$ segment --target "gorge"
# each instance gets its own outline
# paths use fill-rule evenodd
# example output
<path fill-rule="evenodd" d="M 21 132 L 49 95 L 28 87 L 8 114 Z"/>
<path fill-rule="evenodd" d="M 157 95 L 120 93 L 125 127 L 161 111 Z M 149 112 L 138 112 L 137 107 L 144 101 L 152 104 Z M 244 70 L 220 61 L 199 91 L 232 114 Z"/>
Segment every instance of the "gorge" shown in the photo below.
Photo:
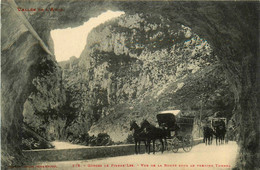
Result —
<path fill-rule="evenodd" d="M 101 132 L 109 134 L 113 141 L 120 142 L 125 141 L 129 133 L 129 123 L 133 118 L 140 122 L 144 117 L 155 124 L 155 115 L 160 111 L 170 109 L 180 109 L 185 114 L 194 116 L 199 120 L 199 114 L 203 108 L 202 119 L 204 120 L 218 112 L 226 116 L 237 129 L 234 136 L 240 146 L 240 153 L 237 163 L 238 169 L 246 169 L 257 166 L 257 155 L 259 135 L 259 118 L 257 100 L 259 93 L 257 69 L 258 49 L 258 8 L 256 2 L 150 2 L 144 1 L 138 2 L 78 1 L 52 1 L 36 2 L 2 1 L 2 73 L 2 116 L 2 155 L 2 166 L 23 163 L 20 145 L 22 140 L 21 127 L 24 122 L 39 135 L 47 140 L 68 140 L 70 136 L 79 136 L 87 133 L 96 135 Z M 71 57 L 69 61 L 58 62 L 55 59 L 52 39 L 50 35 L 51 30 L 79 26 L 91 18 L 108 10 L 117 11 L 124 11 L 126 14 L 100 25 L 92 30 L 88 37 L 84 50 L 79 58 Z M 38 7 L 64 9 L 60 12 L 27 12 L 17 11 L 16 7 L 27 9 Z"/>

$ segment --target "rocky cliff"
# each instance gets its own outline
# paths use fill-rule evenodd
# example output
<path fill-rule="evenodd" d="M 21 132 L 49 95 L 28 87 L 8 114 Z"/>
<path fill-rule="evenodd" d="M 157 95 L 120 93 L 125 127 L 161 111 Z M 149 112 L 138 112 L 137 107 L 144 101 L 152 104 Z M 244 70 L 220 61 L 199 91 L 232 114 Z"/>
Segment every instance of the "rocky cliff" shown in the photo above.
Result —
<path fill-rule="evenodd" d="M 101 132 L 106 132 L 111 136 L 114 141 L 124 141 L 129 133 L 129 122 L 134 119 L 139 122 L 144 118 L 148 118 L 151 122 L 155 123 L 156 119 L 155 115 L 160 111 L 170 109 L 170 108 L 183 110 L 183 114 L 192 115 L 198 117 L 203 106 L 203 119 L 217 111 L 224 112 L 230 119 L 235 97 L 229 91 L 228 84 L 219 64 L 216 57 L 212 52 L 212 49 L 206 40 L 202 39 L 189 28 L 183 25 L 170 22 L 168 18 L 160 15 L 149 15 L 140 13 L 133 15 L 126 15 L 95 28 L 88 37 L 86 48 L 81 55 L 80 59 L 72 58 L 67 62 L 60 63 L 63 69 L 64 81 L 65 88 L 71 95 L 71 105 L 74 109 L 76 116 L 74 121 L 72 121 L 70 133 L 74 133 L 83 132 L 83 129 L 90 129 L 90 134 L 97 134 Z"/>
<path fill-rule="evenodd" d="M 62 73 L 60 68 L 56 62 L 52 59 L 42 57 L 38 64 L 37 72 L 38 70 L 37 76 L 31 81 L 33 89 L 25 102 L 23 112 L 23 121 L 37 133 L 50 140 L 53 139 L 60 139 L 60 137 L 63 133 L 63 128 L 64 130 L 66 120 L 66 116 L 61 112 L 60 113 L 60 108 L 65 104 L 66 98 L 65 93 L 62 87 Z"/>
<path fill-rule="evenodd" d="M 48 116 L 42 115 L 53 110 L 57 109 L 64 99 L 62 91 L 60 88 L 61 73 L 60 68 L 51 52 L 48 48 L 46 44 L 38 35 L 26 18 L 21 13 L 17 13 L 13 3 L 3 2 L 1 12 L 3 19 L 1 20 L 4 28 L 1 31 L 2 36 L 1 41 L 1 96 L 1 132 L 2 162 L 1 166 L 5 169 L 9 165 L 21 165 L 27 162 L 22 156 L 21 147 L 22 141 L 23 128 L 22 128 L 24 121 L 31 127 L 37 127 L 43 125 Z M 38 132 L 41 134 L 47 134 L 44 132 Z M 33 129 L 31 134 L 35 133 Z"/>
<path fill-rule="evenodd" d="M 18 6 L 24 8 L 38 7 L 45 8 L 52 7 L 65 9 L 62 13 L 48 12 L 26 12 L 18 14 L 13 0 L 1 2 L 2 6 L 1 55 L 1 100 L 1 118 L 2 134 L 1 138 L 2 158 L 2 166 L 11 165 L 17 165 L 23 162 L 20 149 L 21 139 L 20 129 L 23 119 L 23 108 L 27 100 L 36 87 L 32 81 L 38 77 L 38 68 L 41 60 L 54 60 L 50 35 L 50 30 L 54 29 L 78 26 L 90 18 L 108 10 L 122 10 L 130 17 L 138 20 L 150 15 L 159 14 L 155 21 L 146 21 L 153 24 L 146 29 L 142 25 L 126 23 L 133 28 L 123 31 L 126 28 L 119 23 L 107 28 L 101 28 L 96 31 L 105 35 L 110 35 L 109 31 L 114 30 L 118 35 L 112 41 L 118 41 L 123 44 L 111 46 L 108 42 L 110 38 L 96 36 L 103 41 L 89 40 L 93 47 L 89 46 L 83 54 L 82 69 L 89 69 L 95 73 L 87 73 L 81 77 L 87 80 L 97 79 L 105 83 L 97 81 L 83 82 L 77 85 L 79 89 L 86 84 L 91 84 L 85 88 L 89 96 L 95 100 L 82 110 L 83 115 L 93 115 L 96 122 L 91 129 L 93 133 L 98 130 L 97 125 L 107 120 L 108 124 L 113 121 L 123 122 L 129 119 L 124 119 L 125 113 L 135 114 L 132 118 L 136 117 L 140 114 L 149 117 L 144 112 L 149 108 L 153 108 L 150 113 L 154 113 L 158 110 L 164 109 L 168 105 L 157 108 L 153 107 L 154 102 L 150 102 L 148 94 L 158 94 L 152 101 L 156 101 L 157 106 L 161 105 L 157 99 L 172 101 L 162 96 L 179 97 L 173 94 L 188 94 L 183 90 L 193 84 L 195 85 L 189 88 L 194 88 L 200 83 L 194 80 L 208 73 L 210 79 L 227 80 L 222 82 L 215 87 L 209 82 L 209 87 L 217 93 L 207 96 L 202 96 L 203 100 L 211 98 L 222 108 L 230 97 L 234 96 L 234 120 L 236 120 L 240 149 L 237 166 L 241 169 L 251 169 L 257 166 L 259 158 L 256 152 L 259 144 L 259 132 L 258 123 L 259 119 L 257 99 L 260 90 L 257 80 L 257 60 L 259 48 L 258 31 L 259 16 L 258 3 L 250 2 L 152 2 L 145 1 L 139 2 L 127 2 L 95 1 L 87 3 L 83 1 L 45 1 L 32 3 L 28 1 L 17 1 Z M 197 72 L 188 74 L 185 62 L 182 70 L 180 66 L 181 77 L 176 76 L 177 70 L 160 68 L 158 62 L 149 62 L 149 56 L 157 56 L 156 52 L 166 59 L 172 48 L 159 42 L 161 38 L 167 41 L 167 37 L 162 37 L 153 33 L 153 29 L 159 29 L 165 35 L 174 37 L 171 33 L 167 33 L 168 29 L 163 30 L 167 25 L 154 27 L 160 15 L 164 19 L 168 18 L 170 23 L 179 23 L 179 28 L 183 25 L 187 26 L 203 40 L 207 40 L 214 53 L 212 56 L 216 56 L 219 67 L 215 64 L 207 66 L 203 65 Z M 178 79 L 182 84 L 175 84 L 170 81 L 168 87 L 161 86 L 163 92 L 159 93 L 152 84 L 167 85 L 164 75 L 156 77 L 150 77 L 155 73 L 147 73 L 151 70 L 147 63 L 158 70 L 169 71 L 174 75 L 169 80 Z M 150 47 L 145 51 L 142 46 L 137 45 L 138 37 L 134 37 L 134 30 L 147 30 L 152 37 L 143 37 L 136 32 L 136 35 L 141 36 L 143 40 L 149 40 L 148 43 L 140 42 Z M 124 84 L 116 77 L 121 77 L 125 83 L 126 72 L 130 74 L 127 85 L 123 88 Z M 128 88 L 135 82 L 134 76 L 140 82 L 137 89 Z M 225 87 L 227 83 L 231 93 L 226 93 L 217 87 Z M 133 107 L 131 101 L 138 101 L 139 107 Z M 54 109 L 56 98 L 48 108 Z M 138 113 L 131 113 L 134 108 L 139 108 Z M 175 93 L 167 93 L 170 88 L 174 91 L 178 89 Z M 78 108 L 77 103 L 69 107 Z M 102 70 L 109 74 L 100 75 Z M 132 43 L 126 39 L 133 37 Z M 123 95 L 119 95 L 115 90 L 119 90 Z M 181 106 L 177 102 L 171 106 Z M 116 108 L 111 110 L 108 104 Z M 119 121 L 114 119 L 118 117 L 123 119 Z M 204 90 L 202 86 L 195 89 Z M 116 113 L 117 109 L 125 111 Z M 175 34 L 180 29 L 174 29 Z M 157 45 L 162 45 L 159 51 Z M 103 95 L 102 100 L 97 95 Z M 145 94 L 146 88 L 150 93 Z M 119 35 L 124 31 L 126 35 Z M 180 38 L 180 45 L 184 39 Z M 51 91 L 46 94 L 52 96 Z M 218 96 L 227 94 L 227 97 Z M 186 97 L 181 100 L 185 103 Z M 124 68 L 125 72 L 118 70 Z M 212 74 L 211 70 L 217 69 Z M 155 44 L 155 50 L 151 49 Z M 88 52 L 88 48 L 94 50 Z M 71 92 L 74 94 L 74 86 Z M 131 71 L 129 65 L 133 66 Z M 106 66 L 111 69 L 102 68 Z M 38 95 L 34 94 L 36 100 Z M 218 98 L 222 98 L 218 103 Z M 227 105 L 232 105 L 232 101 Z M 122 127 L 122 131 L 127 129 Z M 50 88 L 54 90 L 55 86 Z M 110 113 L 106 116 L 101 116 Z"/>

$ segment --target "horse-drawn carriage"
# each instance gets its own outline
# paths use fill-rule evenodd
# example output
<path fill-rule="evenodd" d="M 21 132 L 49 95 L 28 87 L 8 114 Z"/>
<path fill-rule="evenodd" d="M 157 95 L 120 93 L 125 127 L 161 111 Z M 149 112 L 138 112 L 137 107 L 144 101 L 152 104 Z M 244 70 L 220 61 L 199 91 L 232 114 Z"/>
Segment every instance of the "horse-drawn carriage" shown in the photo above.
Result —
<path fill-rule="evenodd" d="M 192 133 L 194 117 L 188 116 L 180 116 L 180 110 L 170 110 L 168 111 L 164 111 L 157 114 L 157 120 L 159 127 L 155 127 L 155 126 L 151 124 L 145 119 L 141 122 L 141 126 L 140 128 L 134 120 L 130 124 L 130 130 L 134 130 L 133 136 L 135 143 L 135 152 L 140 154 L 140 142 L 143 141 L 147 150 L 148 148 L 148 153 L 150 153 L 150 142 L 153 141 L 153 154 L 156 151 L 164 151 L 164 149 L 171 150 L 176 153 L 178 149 L 182 147 L 185 152 L 188 152 L 192 149 L 193 143 Z M 165 139 L 165 146 L 163 140 L 163 139 Z M 156 143 L 159 139 L 160 143 Z"/>
<path fill-rule="evenodd" d="M 216 144 L 223 144 L 224 142 L 224 140 L 227 144 L 227 140 L 225 141 L 226 127 L 227 123 L 227 119 L 223 117 L 214 117 L 216 118 L 212 118 L 211 121 L 211 127 L 213 128 L 216 138 Z"/>
<path fill-rule="evenodd" d="M 180 114 L 181 110 L 171 110 L 167 111 L 163 111 L 156 115 L 159 126 L 160 127 L 166 131 L 166 149 L 168 150 L 172 150 L 173 152 L 177 152 L 179 148 L 181 148 L 182 147 L 185 152 L 189 152 L 192 148 L 193 144 L 193 139 L 192 134 L 194 118 L 193 116 L 181 116 Z M 161 147 L 159 143 L 156 143 L 156 150 L 160 150 Z"/>
<path fill-rule="evenodd" d="M 216 118 L 212 118 L 211 120 L 211 124 L 212 128 L 215 128 L 219 126 L 224 126 L 225 127 L 227 123 L 227 119 L 223 117 L 220 117 Z"/>

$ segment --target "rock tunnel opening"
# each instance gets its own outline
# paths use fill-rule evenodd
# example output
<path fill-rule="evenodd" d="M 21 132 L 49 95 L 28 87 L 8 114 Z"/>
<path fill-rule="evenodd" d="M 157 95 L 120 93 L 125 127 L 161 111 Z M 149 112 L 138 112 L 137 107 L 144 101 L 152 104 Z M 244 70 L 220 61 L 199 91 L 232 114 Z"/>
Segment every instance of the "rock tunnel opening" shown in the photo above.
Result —
<path fill-rule="evenodd" d="M 69 27 L 64 29 L 59 29 L 51 30 L 50 34 L 53 42 L 54 47 L 54 51 L 55 57 L 58 62 L 63 61 L 69 60 L 70 57 L 74 56 L 78 59 L 83 50 L 86 45 L 87 41 L 86 42 L 89 32 L 90 34 L 91 30 L 99 25 L 104 23 L 112 19 L 124 14 L 124 12 L 120 11 L 113 11 L 107 10 L 109 11 L 104 12 L 96 17 L 91 18 L 80 26 L 74 27 L 73 28 Z"/>
<path fill-rule="evenodd" d="M 51 138 L 66 138 L 66 131 L 60 127 L 71 125 L 69 132 L 81 133 L 90 128 L 87 124 L 93 124 L 92 133 L 101 125 L 109 123 L 126 122 L 131 116 L 124 116 L 125 113 L 132 113 L 138 117 L 149 116 L 157 111 L 169 106 L 173 108 L 178 105 L 177 109 L 184 107 L 189 110 L 201 108 L 201 104 L 192 106 L 185 104 L 191 102 L 179 96 L 185 94 L 184 88 L 190 89 L 203 86 L 207 89 L 216 89 L 221 86 L 226 90 L 201 96 L 188 93 L 189 97 L 197 96 L 196 100 L 217 99 L 220 95 L 222 99 L 218 102 L 209 102 L 207 107 L 211 107 L 218 103 L 218 107 L 227 107 L 235 113 L 235 120 L 238 124 L 239 141 L 242 150 L 239 159 L 243 160 L 240 166 L 249 167 L 256 164 L 253 160 L 256 156 L 254 152 L 257 147 L 257 127 L 256 123 L 260 116 L 256 114 L 256 82 L 255 78 L 257 49 L 257 16 L 257 11 L 254 3 L 203 3 L 199 2 L 189 3 L 177 3 L 173 5 L 169 2 L 160 4 L 156 2 L 145 2 L 131 3 L 126 4 L 116 3 L 112 6 L 133 16 L 112 27 L 100 27 L 95 30 L 87 48 L 96 50 L 87 53 L 82 57 L 81 62 L 75 61 L 60 68 L 56 62 L 42 50 L 42 41 L 31 44 L 34 51 L 26 49 L 29 53 L 17 59 L 20 67 L 16 68 L 12 61 L 17 51 L 21 54 L 25 54 L 22 44 L 26 44 L 25 40 L 20 44 L 13 43 L 17 36 L 27 36 L 33 41 L 34 34 L 30 35 L 30 27 L 16 18 L 8 8 L 2 8 L 5 12 L 17 20 L 18 26 L 13 28 L 19 30 L 16 35 L 9 34 L 10 30 L 7 23 L 14 21 L 4 20 L 3 35 L 13 35 L 9 37 L 3 36 L 2 43 L 5 48 L 2 57 L 5 64 L 2 67 L 2 79 L 4 83 L 2 93 L 2 103 L 6 103 L 2 111 L 10 113 L 2 115 L 3 129 L 7 137 L 2 136 L 4 145 L 10 137 L 15 139 L 13 144 L 20 141 L 19 134 L 13 131 L 18 130 L 21 121 L 17 119 L 16 114 L 20 119 L 23 111 L 26 119 L 26 110 L 31 110 L 36 115 L 30 115 L 34 125 L 39 124 L 41 128 L 50 133 Z M 200 75 L 200 71 L 194 73 L 193 79 L 189 77 L 189 72 L 194 72 L 187 69 L 188 63 L 180 62 L 180 69 L 171 69 L 187 75 L 184 77 L 185 83 L 180 81 L 175 84 L 165 80 L 164 73 L 160 70 L 167 72 L 166 62 L 163 68 L 161 62 L 156 60 L 156 56 L 167 57 L 171 50 L 160 50 L 169 43 L 159 43 L 164 37 L 155 31 L 159 26 L 153 23 L 163 18 L 168 18 L 170 23 L 179 23 L 179 28 L 186 25 L 208 41 L 217 57 L 216 64 L 217 69 L 205 66 L 204 74 Z M 74 20 L 69 17 L 53 15 L 57 19 L 57 23 L 50 21 L 47 27 L 40 27 L 39 21 L 35 19 L 44 14 L 26 15 L 32 26 L 44 41 L 49 38 L 48 35 L 51 30 L 58 28 L 61 23 L 63 28 L 69 27 L 63 20 L 79 25 L 84 20 L 82 16 L 88 12 L 75 13 L 83 2 L 74 3 L 65 15 L 77 15 Z M 137 17 L 156 14 L 157 11 L 162 17 L 146 21 L 152 23 L 147 30 L 151 32 L 148 37 L 144 37 L 144 43 L 140 37 L 146 34 L 138 35 L 139 24 L 143 27 L 142 22 L 128 24 L 131 29 L 123 27 L 127 21 Z M 41 72 L 36 76 L 24 69 L 38 67 L 51 71 Z M 114 31 L 112 35 L 115 46 L 111 46 L 108 42 L 110 29 Z M 31 82 L 38 92 L 33 94 L 26 82 Z M 14 106 L 9 102 L 13 99 L 19 100 L 18 104 Z M 1 147 L 9 153 L 8 149 L 13 147 L 6 144 Z M 199 84 L 204 78 L 211 81 L 200 86 Z M 117 77 L 123 77 L 131 73 L 130 79 L 117 79 Z M 149 50 L 143 50 L 148 40 L 150 41 Z M 98 123 L 94 121 L 86 123 L 80 120 L 91 120 L 100 119 Z M 136 87 L 132 88 L 133 83 L 138 81 L 143 82 Z M 123 41 L 130 41 L 125 45 L 119 37 L 130 38 Z M 17 79 L 10 79 L 9 75 L 18 74 Z M 65 83 L 69 86 L 67 91 L 61 88 Z M 156 88 L 150 88 L 156 83 L 163 85 Z M 182 39 L 173 39 L 177 43 L 184 43 Z M 139 75 L 138 71 L 150 67 L 154 69 L 147 69 Z M 177 89 L 178 96 L 169 95 Z M 32 59 L 35 54 L 32 52 L 37 51 L 41 54 Z M 133 102 L 127 104 L 123 102 L 133 98 Z M 97 6 L 102 9 L 104 4 L 98 2 Z M 11 87 L 18 87 L 16 91 L 10 92 Z M 150 95 L 145 94 L 146 89 L 150 89 Z M 162 28 L 162 33 L 167 32 L 168 28 Z M 174 105 L 166 102 L 170 100 L 175 101 Z M 142 5 L 146 5 L 150 7 L 143 10 Z M 32 102 L 37 103 L 36 108 L 32 107 Z M 205 92 L 202 87 L 197 92 Z M 155 108 L 154 103 L 162 103 Z M 37 117 L 45 113 L 41 120 Z M 107 37 L 102 35 L 109 35 L 105 41 L 100 41 Z M 133 112 L 134 104 L 138 109 Z M 126 125 L 122 125 L 122 129 L 127 129 Z M 67 121 L 68 117 L 75 122 Z M 53 5 L 61 5 L 56 1 Z M 80 102 L 76 102 L 77 98 L 81 98 Z M 88 107 L 80 107 L 88 103 Z M 111 132 L 118 129 L 112 127 Z M 245 134 L 249 134 L 250 138 L 246 138 Z M 109 104 L 116 107 L 108 108 Z M 34 61 L 28 63 L 28 58 Z M 71 65 L 77 65 L 72 70 Z M 135 16 L 136 12 L 142 16 Z M 185 48 L 178 51 L 185 52 Z M 90 101 L 84 99 L 94 98 Z M 81 131 L 76 127 L 81 126 Z M 217 82 L 213 81 L 217 76 Z M 130 35 L 135 36 L 132 40 Z M 62 77 L 65 73 L 67 77 Z M 168 82 L 172 86 L 167 86 Z M 87 82 L 88 86 L 83 84 Z M 146 108 L 150 108 L 149 112 Z"/>
<path fill-rule="evenodd" d="M 60 92 L 62 97 L 57 102 L 50 100 L 44 100 L 42 107 L 36 106 L 41 98 L 51 98 L 48 93 L 44 96 L 31 95 L 31 100 L 26 101 L 23 113 L 25 122 L 42 135 L 51 140 L 63 140 L 85 142 L 83 138 L 79 141 L 78 136 L 102 133 L 108 133 L 115 142 L 124 141 L 129 133 L 128 126 L 120 124 L 126 120 L 139 119 L 131 114 L 138 112 L 140 117 L 146 118 L 155 123 L 155 115 L 159 111 L 170 109 L 181 109 L 185 115 L 191 115 L 196 117 L 196 124 L 194 130 L 194 137 L 202 137 L 202 126 L 209 123 L 209 117 L 214 117 L 214 113 L 218 112 L 229 120 L 231 119 L 234 106 L 234 96 L 230 91 L 228 82 L 210 44 L 188 27 L 178 23 L 172 22 L 166 16 L 143 13 L 127 14 L 122 16 L 123 12 L 115 12 L 113 16 L 118 18 L 100 25 L 101 21 L 93 25 L 93 21 L 108 14 L 104 13 L 97 18 L 90 19 L 92 26 L 90 27 L 87 22 L 74 30 L 88 43 L 83 45 L 85 49 L 79 50 L 78 54 L 83 50 L 80 58 L 73 58 L 71 54 L 66 54 L 70 60 L 59 62 L 66 53 L 63 46 L 61 56 L 58 60 L 62 72 Z M 54 51 L 59 47 L 56 42 L 65 42 L 56 39 L 62 36 L 73 44 L 65 35 L 72 34 L 70 29 L 63 30 L 51 30 L 51 36 L 54 42 Z M 52 82 L 38 80 L 40 87 L 44 92 L 51 91 Z M 79 30 L 86 30 L 84 37 Z M 64 48 L 73 49 L 70 45 Z M 237 133 L 233 133 L 233 140 Z M 58 32 L 62 34 L 55 37 Z M 77 41 L 77 37 L 71 36 Z M 51 87 L 45 90 L 45 86 Z M 36 116 L 39 121 L 35 121 Z"/>

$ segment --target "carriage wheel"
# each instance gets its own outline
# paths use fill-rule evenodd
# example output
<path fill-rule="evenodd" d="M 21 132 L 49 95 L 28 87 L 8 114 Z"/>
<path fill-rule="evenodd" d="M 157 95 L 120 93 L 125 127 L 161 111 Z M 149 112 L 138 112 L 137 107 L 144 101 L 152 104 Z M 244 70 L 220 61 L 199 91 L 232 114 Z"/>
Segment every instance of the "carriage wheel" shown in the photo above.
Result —
<path fill-rule="evenodd" d="M 177 153 L 179 148 L 179 145 L 177 140 L 173 140 L 171 144 L 169 145 L 170 149 L 171 150 L 175 153 Z"/>
<path fill-rule="evenodd" d="M 183 150 L 186 152 L 192 151 L 191 150 L 193 146 L 193 137 L 190 135 L 188 135 L 184 137 L 182 143 L 183 141 Z"/>
<path fill-rule="evenodd" d="M 179 148 L 178 147 L 177 145 L 172 147 L 172 151 L 175 153 L 177 153 Z"/>
<path fill-rule="evenodd" d="M 155 152 L 160 152 L 161 150 L 161 146 L 162 148 L 161 143 L 157 142 L 156 142 L 155 143 Z"/>

